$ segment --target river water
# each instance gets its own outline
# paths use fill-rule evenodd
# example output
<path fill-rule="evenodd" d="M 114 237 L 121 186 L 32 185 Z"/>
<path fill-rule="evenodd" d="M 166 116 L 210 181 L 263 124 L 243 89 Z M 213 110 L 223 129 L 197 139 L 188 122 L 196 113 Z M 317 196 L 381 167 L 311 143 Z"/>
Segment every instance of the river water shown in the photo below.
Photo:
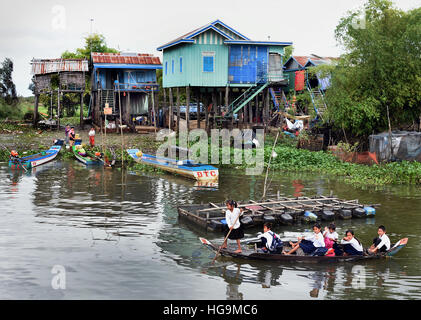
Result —
<path fill-rule="evenodd" d="M 353 228 L 366 246 L 376 235 L 378 225 L 385 224 L 392 242 L 409 236 L 409 244 L 391 260 L 368 261 L 363 263 L 304 265 L 241 261 L 225 258 L 219 259 L 214 267 L 209 264 L 214 254 L 200 244 L 197 237 L 204 236 L 213 241 L 222 241 L 222 235 L 209 233 L 178 221 L 177 205 L 186 203 L 221 202 L 228 198 L 239 200 L 258 199 L 262 196 L 264 178 L 247 176 L 222 170 L 218 188 L 202 189 L 195 187 L 193 182 L 183 178 L 165 174 L 147 174 L 127 172 L 118 169 L 88 168 L 76 162 L 55 161 L 26 173 L 11 171 L 5 163 L 0 165 L 0 299 L 9 299 L 417 299 L 421 298 L 421 189 L 413 186 L 394 186 L 377 190 L 354 188 L 337 179 L 312 175 L 274 175 L 270 187 L 270 195 L 294 196 L 333 195 L 347 199 L 359 199 L 361 203 L 380 203 L 375 219 L 337 222 L 337 230 L 340 235 L 348 228 Z M 283 237 L 296 237 L 309 230 L 309 225 L 274 228 Z M 246 237 L 254 237 L 259 229 L 246 230 Z"/>

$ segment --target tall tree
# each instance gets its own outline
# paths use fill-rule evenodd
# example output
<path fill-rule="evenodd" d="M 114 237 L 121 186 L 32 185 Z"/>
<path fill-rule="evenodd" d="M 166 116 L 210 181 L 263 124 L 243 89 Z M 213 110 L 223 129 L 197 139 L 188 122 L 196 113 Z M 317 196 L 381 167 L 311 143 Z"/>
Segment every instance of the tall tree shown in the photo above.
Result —
<path fill-rule="evenodd" d="M 7 57 L 1 64 L 0 73 L 0 97 L 4 99 L 7 104 L 12 104 L 17 102 L 18 100 L 15 84 L 14 84 L 12 79 L 13 67 L 13 61 Z"/>
<path fill-rule="evenodd" d="M 74 52 L 66 51 L 62 54 L 62 58 L 67 59 L 73 58 L 80 59 L 84 58 L 89 60 L 91 56 L 91 52 L 110 53 L 118 53 L 118 50 L 108 47 L 105 40 L 104 36 L 100 34 L 93 34 L 85 37 L 85 46 L 82 48 L 77 48 Z"/>
<path fill-rule="evenodd" d="M 390 0 L 368 0 L 364 7 L 358 10 L 348 12 L 347 16 L 340 20 L 335 32 L 336 38 L 346 51 L 332 75 L 332 86 L 326 95 L 330 117 L 338 128 L 343 128 L 347 129 L 356 135 L 367 135 L 374 131 L 384 130 L 387 126 L 387 108 L 389 108 L 392 124 L 396 125 L 411 122 L 419 117 L 421 109 L 421 8 L 416 9 L 405 12 L 395 7 Z M 357 19 L 363 19 L 358 24 Z"/>

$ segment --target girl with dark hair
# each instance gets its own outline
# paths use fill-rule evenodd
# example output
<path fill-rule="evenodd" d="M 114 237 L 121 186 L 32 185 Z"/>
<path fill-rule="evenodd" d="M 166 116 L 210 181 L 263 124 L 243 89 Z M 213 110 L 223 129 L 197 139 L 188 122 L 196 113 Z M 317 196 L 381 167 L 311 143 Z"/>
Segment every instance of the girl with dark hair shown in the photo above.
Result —
<path fill-rule="evenodd" d="M 359 255 L 363 255 L 363 247 L 361 243 L 354 235 L 354 234 L 353 230 L 347 230 L 345 234 L 345 236 L 341 241 L 341 245 L 334 244 L 333 248 L 335 251 L 335 255 L 338 256 L 346 255 L 349 256 Z"/>
<path fill-rule="evenodd" d="M 293 253 L 299 249 L 300 247 L 304 252 L 306 254 L 312 254 L 314 253 L 321 248 L 325 249 L 325 244 L 324 240 L 323 235 L 321 232 L 321 227 L 318 223 L 313 226 L 313 235 L 309 237 L 305 238 L 306 237 L 300 237 L 298 238 L 298 242 L 294 243 L 290 242 L 291 247 L 293 248 L 288 252 L 283 252 L 288 255 Z M 320 251 L 325 253 L 327 251 L 325 250 L 320 250 Z"/>
<path fill-rule="evenodd" d="M 231 240 L 236 240 L 238 248 L 234 253 L 241 253 L 242 251 L 240 241 L 240 239 L 244 238 L 244 233 L 240 221 L 241 211 L 238 207 L 237 203 L 233 200 L 228 200 L 226 203 L 227 208 L 225 216 L 225 219 L 227 223 L 227 227 L 225 231 L 225 238 L 229 234 L 228 238 Z M 221 248 L 222 249 L 227 248 L 227 241 L 226 239 Z"/>

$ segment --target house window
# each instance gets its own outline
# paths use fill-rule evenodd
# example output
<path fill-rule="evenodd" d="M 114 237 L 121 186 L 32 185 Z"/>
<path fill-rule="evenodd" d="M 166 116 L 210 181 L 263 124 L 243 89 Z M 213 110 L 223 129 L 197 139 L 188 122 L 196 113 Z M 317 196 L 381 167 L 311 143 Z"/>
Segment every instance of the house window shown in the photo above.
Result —
<path fill-rule="evenodd" d="M 184 58 L 180 57 L 180 73 L 184 72 L 183 71 L 183 59 Z"/>
<path fill-rule="evenodd" d="M 214 68 L 215 52 L 202 52 L 203 60 L 203 72 L 214 72 Z"/>
<path fill-rule="evenodd" d="M 172 74 L 174 74 L 174 60 L 172 60 Z"/>
<path fill-rule="evenodd" d="M 165 62 L 165 75 L 167 75 L 168 71 L 168 62 Z"/>

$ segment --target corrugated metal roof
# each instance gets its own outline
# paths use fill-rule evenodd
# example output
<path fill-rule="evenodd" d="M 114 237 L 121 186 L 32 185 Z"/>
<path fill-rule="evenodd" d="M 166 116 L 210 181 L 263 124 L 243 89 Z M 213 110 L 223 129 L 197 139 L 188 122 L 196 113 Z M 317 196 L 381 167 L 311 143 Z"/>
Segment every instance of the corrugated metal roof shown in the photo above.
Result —
<path fill-rule="evenodd" d="M 88 72 L 89 70 L 88 60 L 80 59 L 33 59 L 31 62 L 31 74 L 36 75 L 53 73 L 64 72 Z"/>
<path fill-rule="evenodd" d="M 309 59 L 309 57 L 307 56 L 293 56 L 294 59 L 303 67 L 305 66 Z"/>
<path fill-rule="evenodd" d="M 103 64 L 126 64 L 149 65 L 161 65 L 160 57 L 156 57 L 150 54 L 139 54 L 141 53 L 125 55 L 118 53 L 92 53 L 91 55 L 94 64 L 100 63 Z"/>

